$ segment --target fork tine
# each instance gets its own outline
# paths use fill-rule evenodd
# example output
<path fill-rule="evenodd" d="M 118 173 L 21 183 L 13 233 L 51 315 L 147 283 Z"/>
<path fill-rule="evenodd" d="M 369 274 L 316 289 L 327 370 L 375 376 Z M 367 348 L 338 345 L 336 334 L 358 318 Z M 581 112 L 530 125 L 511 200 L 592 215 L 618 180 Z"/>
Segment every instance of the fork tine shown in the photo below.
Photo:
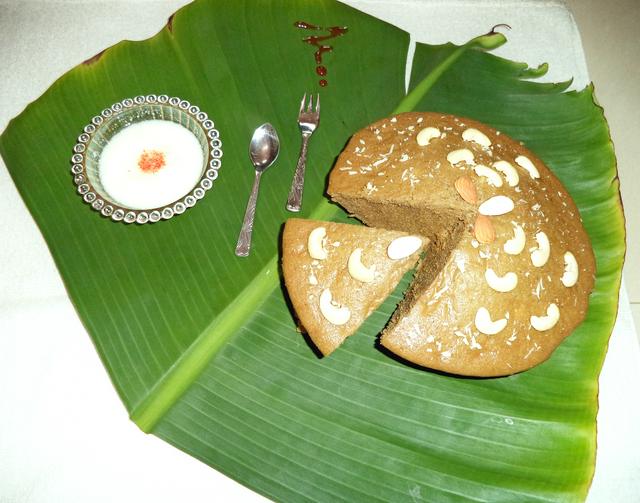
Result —
<path fill-rule="evenodd" d="M 309 98 L 309 102 L 307 108 L 307 113 L 308 113 L 312 112 L 313 102 L 313 95 L 311 94 Z"/>
<path fill-rule="evenodd" d="M 300 107 L 299 113 L 303 113 L 304 109 L 304 107 L 306 99 L 306 92 L 303 97 L 301 102 Z"/>
<path fill-rule="evenodd" d="M 318 114 L 320 113 L 320 96 L 318 92 L 316 100 L 316 107 L 315 111 L 317 115 Z"/>

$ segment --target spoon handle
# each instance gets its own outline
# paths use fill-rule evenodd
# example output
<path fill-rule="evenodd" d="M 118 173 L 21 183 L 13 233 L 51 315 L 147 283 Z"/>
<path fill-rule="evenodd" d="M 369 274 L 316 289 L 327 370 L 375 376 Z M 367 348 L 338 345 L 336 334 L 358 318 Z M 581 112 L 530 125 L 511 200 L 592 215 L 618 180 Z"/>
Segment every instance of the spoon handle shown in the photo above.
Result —
<path fill-rule="evenodd" d="M 248 256 L 250 251 L 252 234 L 254 220 L 258 193 L 260 180 L 262 172 L 256 171 L 255 177 L 251 194 L 247 206 L 241 231 L 239 235 L 235 253 L 237 256 L 244 257 Z"/>

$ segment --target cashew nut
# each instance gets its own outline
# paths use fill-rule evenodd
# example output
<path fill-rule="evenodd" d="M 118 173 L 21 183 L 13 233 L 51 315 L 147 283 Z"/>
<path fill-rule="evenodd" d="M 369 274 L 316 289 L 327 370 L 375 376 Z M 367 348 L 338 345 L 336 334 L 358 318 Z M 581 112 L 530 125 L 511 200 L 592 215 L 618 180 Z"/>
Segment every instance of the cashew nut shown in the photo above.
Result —
<path fill-rule="evenodd" d="M 548 307 L 546 312 L 546 316 L 530 316 L 530 322 L 533 328 L 538 331 L 545 331 L 550 329 L 554 327 L 559 320 L 560 314 L 558 307 L 555 303 L 551 303 Z"/>
<path fill-rule="evenodd" d="M 562 282 L 565 287 L 571 287 L 575 285 L 578 279 L 579 271 L 578 265 L 574 255 L 568 251 L 564 255 L 564 262 L 565 264 L 564 273 L 561 279 Z"/>
<path fill-rule="evenodd" d="M 392 240 L 387 249 L 387 254 L 390 259 L 397 260 L 405 258 L 416 252 L 422 245 L 422 239 L 416 236 L 403 236 Z"/>
<path fill-rule="evenodd" d="M 514 289 L 517 285 L 518 281 L 518 277 L 516 273 L 512 272 L 508 272 L 502 276 L 498 276 L 493 269 L 488 268 L 485 273 L 485 278 L 490 287 L 495 290 L 499 292 L 508 292 Z"/>
<path fill-rule="evenodd" d="M 460 149 L 449 152 L 447 156 L 447 160 L 450 164 L 454 165 L 461 162 L 465 162 L 469 164 L 474 164 L 474 155 L 470 150 L 466 149 Z"/>
<path fill-rule="evenodd" d="M 494 335 L 500 332 L 506 327 L 507 323 L 507 319 L 505 318 L 494 321 L 491 320 L 491 316 L 489 312 L 486 308 L 482 307 L 478 309 L 475 318 L 475 325 L 478 330 L 484 334 L 489 335 Z"/>
<path fill-rule="evenodd" d="M 342 306 L 332 300 L 332 295 L 329 289 L 325 289 L 321 294 L 319 301 L 320 310 L 325 319 L 334 325 L 344 325 L 349 321 L 351 314 L 350 310 L 346 306 Z"/>
<path fill-rule="evenodd" d="M 517 171 L 512 164 L 508 162 L 503 160 L 495 161 L 492 166 L 503 174 L 509 186 L 514 187 L 518 185 L 519 181 L 519 176 Z"/>
<path fill-rule="evenodd" d="M 327 252 L 324 246 L 326 242 L 326 231 L 325 227 L 317 227 L 310 232 L 308 239 L 308 251 L 310 256 L 314 259 L 321 260 L 325 260 L 327 257 Z"/>
<path fill-rule="evenodd" d="M 521 167 L 527 171 L 531 177 L 535 179 L 540 178 L 540 175 L 538 170 L 531 160 L 527 157 L 523 155 L 519 155 L 521 156 L 516 157 L 515 162 Z"/>
<path fill-rule="evenodd" d="M 428 145 L 431 139 L 440 137 L 441 135 L 440 130 L 434 127 L 428 127 L 421 130 L 417 135 L 416 140 L 419 146 L 424 146 Z"/>
<path fill-rule="evenodd" d="M 492 169 L 484 165 L 476 165 L 474 170 L 477 175 L 482 177 L 486 177 L 489 184 L 495 187 L 501 187 L 503 183 L 502 179 L 498 173 Z"/>
<path fill-rule="evenodd" d="M 531 256 L 531 261 L 535 267 L 540 267 L 544 266 L 547 262 L 549 258 L 550 254 L 550 244 L 547 235 L 541 231 L 535 234 L 535 238 L 538 244 L 537 248 L 530 248 Z"/>
<path fill-rule="evenodd" d="M 480 205 L 478 210 L 480 214 L 488 216 L 496 216 L 506 214 L 514 209 L 514 204 L 512 200 L 506 196 L 502 195 L 494 196 L 484 202 Z"/>
<path fill-rule="evenodd" d="M 491 143 L 490 139 L 482 132 L 474 128 L 467 128 L 462 134 L 462 138 L 466 141 L 471 141 L 479 144 L 484 147 L 490 147 Z"/>
<path fill-rule="evenodd" d="M 375 265 L 368 268 L 361 262 L 362 248 L 356 248 L 350 255 L 348 261 L 348 270 L 350 275 L 355 279 L 362 282 L 369 283 L 373 281 L 375 276 Z"/>
<path fill-rule="evenodd" d="M 514 237 L 505 242 L 503 246 L 505 252 L 511 255 L 516 255 L 520 254 L 523 250 L 525 246 L 526 239 L 525 234 L 523 228 L 519 225 L 514 223 Z"/>

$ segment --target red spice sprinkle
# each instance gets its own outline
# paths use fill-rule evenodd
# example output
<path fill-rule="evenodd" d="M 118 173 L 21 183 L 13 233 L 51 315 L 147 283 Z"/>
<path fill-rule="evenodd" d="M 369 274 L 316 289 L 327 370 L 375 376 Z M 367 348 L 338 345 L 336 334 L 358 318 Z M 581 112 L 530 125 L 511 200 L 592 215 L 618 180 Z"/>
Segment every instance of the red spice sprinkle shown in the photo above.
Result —
<path fill-rule="evenodd" d="M 144 150 L 139 159 L 138 164 L 139 168 L 144 172 L 149 173 L 154 173 L 160 170 L 165 164 L 165 156 L 163 152 L 155 150 L 148 151 Z"/>

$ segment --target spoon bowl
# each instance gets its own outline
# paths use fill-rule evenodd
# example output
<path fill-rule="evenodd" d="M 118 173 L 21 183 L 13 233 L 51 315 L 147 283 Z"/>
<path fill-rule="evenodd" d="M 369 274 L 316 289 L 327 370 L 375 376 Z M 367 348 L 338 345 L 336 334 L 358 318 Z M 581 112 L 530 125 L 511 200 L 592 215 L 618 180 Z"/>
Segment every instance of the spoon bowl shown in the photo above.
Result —
<path fill-rule="evenodd" d="M 264 171 L 275 162 L 279 153 L 279 139 L 276 131 L 271 124 L 267 123 L 257 128 L 254 132 L 249 147 L 249 156 L 256 170 Z"/>
<path fill-rule="evenodd" d="M 242 227 L 238 240 L 235 252 L 237 256 L 244 257 L 249 255 L 251 244 L 251 239 L 256 208 L 259 185 L 262 173 L 272 165 L 278 156 L 279 152 L 279 138 L 273 126 L 269 123 L 265 123 L 256 129 L 253 133 L 249 148 L 249 156 L 254 167 L 255 171 L 255 176 L 252 191 L 248 202 Z"/>

